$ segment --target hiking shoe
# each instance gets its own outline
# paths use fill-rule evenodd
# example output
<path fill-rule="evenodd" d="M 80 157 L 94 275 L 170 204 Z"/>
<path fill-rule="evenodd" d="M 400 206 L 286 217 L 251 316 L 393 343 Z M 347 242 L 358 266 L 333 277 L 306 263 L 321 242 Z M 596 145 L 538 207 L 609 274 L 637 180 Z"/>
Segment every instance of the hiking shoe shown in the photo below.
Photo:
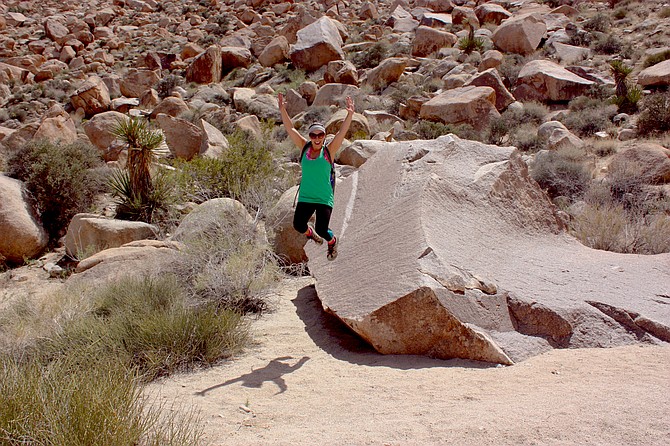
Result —
<path fill-rule="evenodd" d="M 332 261 L 336 258 L 338 254 L 337 247 L 338 241 L 337 243 L 337 238 L 335 238 L 335 242 L 331 244 L 330 243 L 328 244 L 327 259 Z"/>
<path fill-rule="evenodd" d="M 323 244 L 323 238 L 318 235 L 315 231 L 313 227 L 309 226 L 307 227 L 309 227 L 311 231 L 311 235 L 307 238 L 315 242 L 315 243 L 319 245 Z"/>

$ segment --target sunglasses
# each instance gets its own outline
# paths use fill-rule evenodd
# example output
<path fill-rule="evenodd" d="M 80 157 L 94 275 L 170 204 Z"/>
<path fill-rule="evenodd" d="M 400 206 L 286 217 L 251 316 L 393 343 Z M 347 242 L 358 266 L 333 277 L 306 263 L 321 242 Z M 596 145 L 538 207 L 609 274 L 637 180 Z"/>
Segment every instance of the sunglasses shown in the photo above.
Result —
<path fill-rule="evenodd" d="M 310 132 L 309 137 L 314 139 L 324 137 L 325 135 L 325 133 L 311 133 Z"/>

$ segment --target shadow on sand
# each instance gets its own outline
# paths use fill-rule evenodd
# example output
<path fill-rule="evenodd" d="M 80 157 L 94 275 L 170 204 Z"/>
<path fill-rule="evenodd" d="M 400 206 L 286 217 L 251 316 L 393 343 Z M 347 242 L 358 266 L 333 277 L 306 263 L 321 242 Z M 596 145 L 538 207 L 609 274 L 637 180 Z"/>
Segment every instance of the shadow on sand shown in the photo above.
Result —
<path fill-rule="evenodd" d="M 305 325 L 305 330 L 316 345 L 335 358 L 341 360 L 361 365 L 387 367 L 401 369 L 412 369 L 436 367 L 486 368 L 495 367 L 495 364 L 469 360 L 459 359 L 444 360 L 414 355 L 384 355 L 377 352 L 338 318 L 324 311 L 314 286 L 310 285 L 299 290 L 296 297 L 292 301 L 296 308 L 297 314 Z"/>
<path fill-rule="evenodd" d="M 267 365 L 261 368 L 252 370 L 251 372 L 210 387 L 194 393 L 197 395 L 204 396 L 211 391 L 240 381 L 242 386 L 250 388 L 261 388 L 264 382 L 272 382 L 276 384 L 279 390 L 276 394 L 284 393 L 288 388 L 283 376 L 297 370 L 311 358 L 306 356 L 301 358 L 292 365 L 288 361 L 295 358 L 288 356 L 272 359 Z"/>

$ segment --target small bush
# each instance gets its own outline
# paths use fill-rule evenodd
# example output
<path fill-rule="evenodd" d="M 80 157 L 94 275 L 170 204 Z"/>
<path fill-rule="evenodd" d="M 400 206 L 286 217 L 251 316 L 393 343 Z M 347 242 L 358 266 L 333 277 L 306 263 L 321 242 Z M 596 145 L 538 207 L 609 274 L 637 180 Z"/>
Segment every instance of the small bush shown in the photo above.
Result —
<path fill-rule="evenodd" d="M 553 198 L 560 196 L 565 196 L 573 200 L 582 196 L 589 186 L 591 181 L 591 175 L 589 171 L 581 160 L 575 159 L 574 155 L 566 151 L 550 151 L 535 159 L 532 169 L 532 176 L 543 189 L 547 190 L 548 194 Z"/>
<path fill-rule="evenodd" d="M 623 42 L 617 37 L 611 34 L 606 34 L 608 35 L 603 35 L 598 38 L 592 43 L 591 47 L 596 53 L 601 54 L 612 55 L 616 54 L 623 53 L 626 48 Z"/>
<path fill-rule="evenodd" d="M 643 100 L 641 112 L 637 123 L 639 133 L 644 136 L 652 134 L 658 134 L 670 131 L 670 92 L 651 94 Z"/>
<path fill-rule="evenodd" d="M 174 88 L 180 85 L 182 78 L 178 76 L 173 74 L 169 74 L 161 79 L 158 83 L 156 88 L 159 98 L 163 99 L 169 96 Z"/>
<path fill-rule="evenodd" d="M 599 13 L 584 22 L 583 27 L 585 29 L 592 32 L 596 32 L 605 33 L 610 29 L 611 25 L 611 21 L 608 15 L 604 13 Z"/>
<path fill-rule="evenodd" d="M 117 361 L 136 371 L 144 381 L 151 381 L 159 377 L 200 366 L 211 365 L 239 350 L 246 340 L 246 329 L 238 313 L 231 310 L 221 310 L 211 305 L 204 304 L 194 305 L 187 302 L 186 289 L 170 274 L 159 277 L 129 277 L 102 287 L 93 295 L 91 308 L 85 313 L 69 321 L 55 337 L 39 346 L 38 351 L 49 361 L 65 359 L 76 362 L 84 369 L 90 361 Z"/>
<path fill-rule="evenodd" d="M 531 122 L 530 123 L 524 124 L 513 130 L 510 135 L 510 144 L 516 147 L 521 151 L 525 153 L 535 153 L 545 148 L 546 144 L 546 140 L 538 135 L 538 126 Z"/>
<path fill-rule="evenodd" d="M 291 69 L 286 65 L 278 65 L 276 67 L 278 76 L 283 79 L 286 84 L 281 86 L 276 89 L 279 92 L 285 92 L 291 89 L 297 89 L 300 85 L 306 81 L 306 74 L 304 70 L 298 69 Z"/>
<path fill-rule="evenodd" d="M 284 189 L 286 177 L 280 175 L 273 157 L 274 147 L 272 142 L 268 139 L 259 140 L 238 129 L 236 132 L 228 136 L 230 147 L 219 159 L 198 157 L 188 162 L 177 160 L 173 163 L 177 169 L 169 181 L 175 186 L 177 196 L 186 201 L 194 201 L 198 203 L 214 198 L 225 197 L 236 199 L 254 210 L 266 210 Z"/>
<path fill-rule="evenodd" d="M 64 234 L 71 219 L 75 214 L 88 211 L 97 193 L 102 190 L 104 182 L 97 172 L 92 169 L 103 164 L 96 148 L 82 143 L 66 144 L 59 144 L 47 142 L 30 143 L 8 160 L 8 176 L 22 180 L 35 201 L 39 216 L 52 241 L 55 241 Z"/>
<path fill-rule="evenodd" d="M 391 52 L 391 47 L 386 41 L 380 41 L 366 49 L 353 54 L 350 58 L 351 62 L 358 68 L 373 68 L 377 66 L 389 56 Z"/>
<path fill-rule="evenodd" d="M 201 442 L 202 433 L 196 426 L 193 412 L 173 411 L 160 406 L 154 406 L 143 396 L 136 376 L 117 361 L 110 361 L 103 366 L 80 368 L 72 365 L 66 360 L 56 361 L 46 366 L 34 360 L 22 362 L 2 356 L 0 360 L 0 443 L 11 445 L 27 444 L 44 445 L 108 445 L 129 446 L 141 444 L 150 445 L 195 446 Z"/>
<path fill-rule="evenodd" d="M 562 121 L 566 127 L 580 136 L 585 137 L 591 136 L 597 132 L 606 130 L 611 125 L 611 121 L 618 110 L 607 102 L 598 99 L 582 96 L 574 99 L 569 103 L 570 113 Z"/>
<path fill-rule="evenodd" d="M 455 125 L 419 120 L 413 129 L 420 137 L 420 138 L 429 140 L 438 138 L 440 136 L 452 133 L 463 139 L 475 140 L 479 141 L 481 137 L 480 131 L 479 133 L 471 126 L 467 124 L 461 124 Z"/>
<path fill-rule="evenodd" d="M 222 220 L 217 226 L 197 237 L 189 239 L 187 248 L 177 270 L 184 283 L 190 288 L 192 294 L 221 308 L 233 309 L 246 313 L 262 313 L 268 309 L 268 303 L 262 294 L 280 277 L 275 259 L 266 243 L 259 239 L 256 226 L 244 221 L 240 222 Z"/>
<path fill-rule="evenodd" d="M 659 18 L 670 18 L 670 6 L 662 7 L 658 14 Z"/>
<path fill-rule="evenodd" d="M 654 55 L 651 55 L 646 58 L 643 63 L 643 68 L 647 68 L 669 59 L 670 59 L 670 50 L 666 50 L 661 52 Z"/>
<path fill-rule="evenodd" d="M 330 118 L 333 114 L 329 107 L 325 106 L 312 106 L 305 112 L 303 122 L 308 126 L 315 122 L 326 123 Z"/>
<path fill-rule="evenodd" d="M 474 51 L 483 52 L 485 45 L 484 39 L 477 37 L 471 37 L 467 36 L 459 40 L 458 44 L 458 48 L 462 50 L 465 54 L 469 54 Z"/>

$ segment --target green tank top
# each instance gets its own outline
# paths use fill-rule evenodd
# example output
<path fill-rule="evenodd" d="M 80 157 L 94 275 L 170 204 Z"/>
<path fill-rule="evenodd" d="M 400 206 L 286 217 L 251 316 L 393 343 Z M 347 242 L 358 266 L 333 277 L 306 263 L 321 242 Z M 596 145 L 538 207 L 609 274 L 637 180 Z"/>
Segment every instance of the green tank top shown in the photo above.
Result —
<path fill-rule="evenodd" d="M 334 192 L 330 182 L 331 166 L 329 161 L 324 156 L 325 145 L 320 152 L 318 157 L 313 160 L 308 158 L 308 149 L 301 160 L 302 175 L 299 190 L 298 202 L 322 204 L 328 205 L 332 208 L 334 204 Z"/>

